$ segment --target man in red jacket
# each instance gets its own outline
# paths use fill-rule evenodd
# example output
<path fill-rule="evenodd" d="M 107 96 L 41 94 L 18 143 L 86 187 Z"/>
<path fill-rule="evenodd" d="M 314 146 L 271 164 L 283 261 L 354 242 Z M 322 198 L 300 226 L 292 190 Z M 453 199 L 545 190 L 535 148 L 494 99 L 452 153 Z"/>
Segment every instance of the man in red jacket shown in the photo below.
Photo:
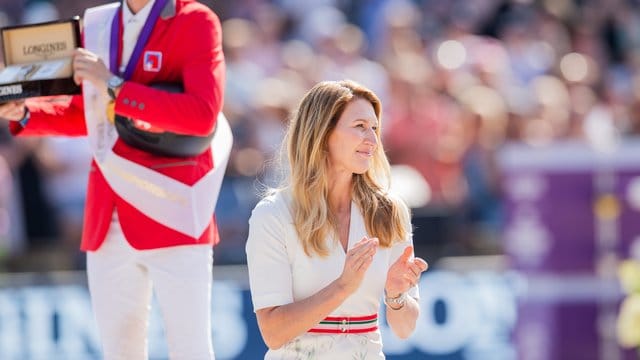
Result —
<path fill-rule="evenodd" d="M 92 301 L 105 359 L 144 359 L 148 357 L 146 344 L 149 307 L 153 285 L 163 317 L 170 359 L 213 359 L 210 314 L 212 247 L 219 240 L 213 213 L 231 143 L 229 127 L 221 113 L 224 83 L 224 62 L 219 19 L 209 8 L 192 0 L 126 0 L 89 9 L 84 13 L 84 48 L 76 49 L 73 62 L 74 80 L 83 86 L 82 95 L 56 100 L 37 98 L 0 105 L 0 117 L 10 120 L 11 132 L 16 135 L 45 135 L 88 136 L 94 155 L 90 173 L 81 248 L 87 252 L 87 270 Z M 134 136 L 153 137 L 162 144 L 165 139 L 180 139 L 183 143 L 167 142 L 164 148 L 148 148 L 127 140 L 127 128 Z M 205 147 L 195 152 L 189 150 L 174 152 L 182 143 L 191 144 L 193 140 L 202 143 L 205 138 Z M 158 89 L 153 83 L 180 83 L 182 88 L 179 93 Z"/>

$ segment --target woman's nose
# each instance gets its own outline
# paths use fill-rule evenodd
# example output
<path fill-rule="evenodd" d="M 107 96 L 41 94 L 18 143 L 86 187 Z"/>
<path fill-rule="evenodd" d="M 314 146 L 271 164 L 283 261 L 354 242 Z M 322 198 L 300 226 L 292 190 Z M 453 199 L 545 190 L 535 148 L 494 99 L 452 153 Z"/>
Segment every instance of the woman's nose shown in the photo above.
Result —
<path fill-rule="evenodd" d="M 366 132 L 365 138 L 365 142 L 369 143 L 370 144 L 377 145 L 378 143 L 378 138 L 376 133 L 374 129 L 368 129 L 370 130 Z"/>

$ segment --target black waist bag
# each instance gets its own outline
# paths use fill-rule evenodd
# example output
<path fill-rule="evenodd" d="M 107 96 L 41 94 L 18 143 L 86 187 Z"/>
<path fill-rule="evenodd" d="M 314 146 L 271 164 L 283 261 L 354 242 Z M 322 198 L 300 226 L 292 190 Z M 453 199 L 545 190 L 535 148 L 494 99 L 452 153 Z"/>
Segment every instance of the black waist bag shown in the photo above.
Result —
<path fill-rule="evenodd" d="M 151 132 L 147 132 L 134 126 L 133 119 L 115 114 L 115 126 L 120 139 L 130 146 L 146 151 L 155 155 L 171 157 L 189 157 L 198 155 L 205 151 L 210 145 L 215 131 L 206 136 L 198 136 L 178 134 L 166 131 L 161 133 Z M 170 92 L 183 92 L 183 87 L 179 84 L 158 83 L 149 85 L 153 88 Z"/>

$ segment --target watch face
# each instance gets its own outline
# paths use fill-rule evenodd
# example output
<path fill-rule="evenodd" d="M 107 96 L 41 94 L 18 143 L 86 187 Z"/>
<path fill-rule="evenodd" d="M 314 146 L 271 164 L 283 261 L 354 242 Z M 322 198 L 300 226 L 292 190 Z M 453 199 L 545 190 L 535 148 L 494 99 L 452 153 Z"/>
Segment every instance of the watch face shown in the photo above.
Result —
<path fill-rule="evenodd" d="M 121 78 L 117 76 L 113 76 L 108 79 L 107 84 L 107 91 L 109 96 L 113 101 L 116 98 L 115 89 L 119 87 L 124 83 L 124 79 Z"/>
<path fill-rule="evenodd" d="M 112 76 L 108 81 L 108 87 L 112 88 L 119 87 L 125 81 L 121 78 L 116 76 Z"/>

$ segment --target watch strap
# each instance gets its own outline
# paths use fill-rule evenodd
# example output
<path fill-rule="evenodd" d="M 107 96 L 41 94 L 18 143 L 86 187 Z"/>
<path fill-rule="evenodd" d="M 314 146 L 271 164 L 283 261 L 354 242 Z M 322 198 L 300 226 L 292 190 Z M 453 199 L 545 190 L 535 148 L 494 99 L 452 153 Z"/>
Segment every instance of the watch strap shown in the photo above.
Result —
<path fill-rule="evenodd" d="M 20 121 L 19 119 L 19 124 L 23 127 L 21 128 L 25 128 L 27 124 L 30 119 L 30 116 L 31 114 L 28 108 L 25 105 L 25 109 L 23 118 Z"/>

